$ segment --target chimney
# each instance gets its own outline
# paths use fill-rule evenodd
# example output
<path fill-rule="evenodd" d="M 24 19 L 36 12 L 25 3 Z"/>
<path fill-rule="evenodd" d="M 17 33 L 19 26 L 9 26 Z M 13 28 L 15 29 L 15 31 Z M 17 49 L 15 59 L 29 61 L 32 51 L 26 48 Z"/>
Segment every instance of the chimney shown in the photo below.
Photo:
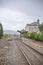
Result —
<path fill-rule="evenodd" d="M 37 19 L 37 23 L 38 25 L 40 20 L 38 19 Z"/>

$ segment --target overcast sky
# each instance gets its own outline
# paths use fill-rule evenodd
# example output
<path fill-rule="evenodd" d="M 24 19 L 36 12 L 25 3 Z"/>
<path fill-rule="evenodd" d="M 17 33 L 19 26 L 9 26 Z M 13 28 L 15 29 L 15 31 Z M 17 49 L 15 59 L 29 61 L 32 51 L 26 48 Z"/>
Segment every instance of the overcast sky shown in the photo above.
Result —
<path fill-rule="evenodd" d="M 30 23 L 37 20 L 38 19 L 40 19 L 40 23 L 43 22 L 43 0 L 0 0 L 0 21 L 3 25 L 4 30 L 15 30 L 13 31 L 18 30 L 20 30 L 26 27 L 24 26 L 28 23 Z"/>

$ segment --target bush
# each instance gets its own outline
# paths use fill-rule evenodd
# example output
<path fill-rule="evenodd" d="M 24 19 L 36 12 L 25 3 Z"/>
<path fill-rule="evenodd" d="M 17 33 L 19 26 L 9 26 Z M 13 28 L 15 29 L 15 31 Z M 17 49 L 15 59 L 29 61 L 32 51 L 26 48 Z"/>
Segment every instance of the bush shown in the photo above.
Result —
<path fill-rule="evenodd" d="M 35 39 L 36 33 L 34 32 L 33 31 L 30 35 L 30 37 L 31 39 Z"/>
<path fill-rule="evenodd" d="M 24 37 L 27 38 L 28 38 L 28 32 L 26 33 L 24 33 Z"/>
<path fill-rule="evenodd" d="M 43 42 L 43 33 L 41 33 L 39 37 L 39 40 Z"/>
<path fill-rule="evenodd" d="M 3 27 L 1 23 L 0 24 L 0 40 L 2 38 L 3 34 Z"/>
<path fill-rule="evenodd" d="M 6 34 L 4 34 L 2 38 L 4 40 L 8 38 L 8 35 Z"/>
<path fill-rule="evenodd" d="M 42 41 L 43 43 L 43 33 L 39 33 L 33 32 L 28 33 L 28 31 L 24 36 L 27 38 L 33 39 L 37 41 Z"/>

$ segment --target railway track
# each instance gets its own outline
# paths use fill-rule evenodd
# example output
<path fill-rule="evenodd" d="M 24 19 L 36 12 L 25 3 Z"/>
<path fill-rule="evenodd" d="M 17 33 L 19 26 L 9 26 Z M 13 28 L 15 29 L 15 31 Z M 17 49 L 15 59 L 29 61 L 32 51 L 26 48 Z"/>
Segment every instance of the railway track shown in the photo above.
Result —
<path fill-rule="evenodd" d="M 12 41 L 6 41 L 6 42 L 4 41 L 4 42 L 3 41 L 0 43 L 0 46 L 1 48 L 0 48 L 0 65 L 29 65 L 29 63 L 27 61 L 25 57 L 16 44 L 15 40 L 12 40 Z M 10 44 L 10 47 L 9 44 Z M 3 44 L 3 45 L 2 45 Z M 1 46 L 2 46 L 2 47 Z"/>
<path fill-rule="evenodd" d="M 2 57 L 2 55 L 1 55 L 1 57 L 0 57 L 0 62 L 1 64 L 0 65 L 3 65 L 4 63 L 8 65 L 19 65 L 20 64 L 20 65 L 43 65 L 43 55 L 41 54 L 37 51 L 29 46 L 23 43 L 23 41 L 21 39 L 18 39 L 16 38 L 16 39 L 12 39 L 12 41 L 9 42 L 10 41 L 2 42 L 2 43 L 0 42 L 1 43 L 0 45 L 0 47 L 2 46 L 2 49 L 4 47 L 3 51 L 4 51 L 2 54 L 3 54 L 6 56 L 4 59 L 6 59 L 5 62 L 3 61 L 3 58 L 4 56 Z M 2 59 L 2 63 L 1 63 L 1 59 Z M 0 48 L 0 51 L 1 51 L 1 48 Z M 6 54 L 3 53 L 6 52 Z M 2 45 L 4 43 L 4 45 Z M 10 44 L 10 45 L 9 45 Z M 1 54 L 1 53 L 0 53 Z"/>
<path fill-rule="evenodd" d="M 26 60 L 28 64 L 29 65 L 31 65 L 30 61 L 29 61 L 27 56 L 23 50 L 21 49 L 20 49 L 21 48 L 17 45 L 20 51 L 21 51 Z"/>
<path fill-rule="evenodd" d="M 32 65 L 31 64 L 28 60 L 26 55 L 22 50 L 22 48 L 21 50 L 17 44 L 16 44 L 18 48 L 26 60 L 28 65 Z"/>
<path fill-rule="evenodd" d="M 22 38 L 23 43 L 27 45 L 29 47 L 30 47 L 42 55 L 43 55 L 43 43 L 39 43 L 38 41 L 38 43 L 32 42 L 31 41 L 24 38 L 23 40 Z M 38 44 L 39 44 L 39 45 L 38 46 Z M 41 44 L 41 45 L 40 46 L 40 44 Z"/>
<path fill-rule="evenodd" d="M 27 60 L 30 65 L 43 65 L 43 55 L 42 55 L 30 47 L 23 43 L 21 39 L 17 39 L 19 40 L 16 40 L 16 43 L 23 54 Z"/>

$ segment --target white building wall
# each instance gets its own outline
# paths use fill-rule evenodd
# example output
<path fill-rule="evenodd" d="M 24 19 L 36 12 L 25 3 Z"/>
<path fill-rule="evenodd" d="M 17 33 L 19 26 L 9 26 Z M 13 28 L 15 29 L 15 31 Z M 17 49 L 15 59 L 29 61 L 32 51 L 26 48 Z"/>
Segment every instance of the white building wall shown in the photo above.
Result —
<path fill-rule="evenodd" d="M 31 32 L 39 32 L 39 30 L 38 26 L 26 26 L 25 29 L 26 31 Z"/>

